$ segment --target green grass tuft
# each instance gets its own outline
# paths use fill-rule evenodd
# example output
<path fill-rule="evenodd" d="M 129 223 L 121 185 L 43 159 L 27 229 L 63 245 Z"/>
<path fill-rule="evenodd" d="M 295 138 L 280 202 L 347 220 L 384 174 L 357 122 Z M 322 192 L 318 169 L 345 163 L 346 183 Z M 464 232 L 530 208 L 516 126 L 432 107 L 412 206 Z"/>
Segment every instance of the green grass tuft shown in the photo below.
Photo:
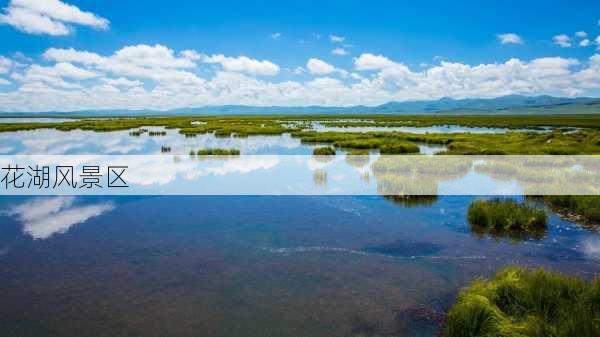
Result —
<path fill-rule="evenodd" d="M 469 207 L 467 216 L 469 223 L 473 226 L 482 227 L 495 230 L 506 231 L 522 230 L 523 231 L 533 231 L 545 229 L 547 221 L 547 214 L 541 209 L 535 208 L 530 206 L 525 203 L 520 203 L 511 199 L 501 199 L 497 198 L 490 200 L 479 199 L 473 202 Z"/>
<path fill-rule="evenodd" d="M 210 149 L 202 149 L 197 151 L 196 154 L 200 156 L 201 155 L 240 155 L 240 150 L 238 149 L 229 149 L 214 148 Z"/>
<path fill-rule="evenodd" d="M 455 306 L 449 312 L 444 327 L 444 337 L 600 337 L 600 278 L 587 282 L 575 277 L 544 271 L 543 269 L 531 270 L 515 267 L 508 267 L 498 272 L 492 280 L 477 280 L 462 291 Z"/>
<path fill-rule="evenodd" d="M 336 155 L 336 151 L 334 148 L 330 147 L 318 147 L 313 150 L 313 155 Z"/>

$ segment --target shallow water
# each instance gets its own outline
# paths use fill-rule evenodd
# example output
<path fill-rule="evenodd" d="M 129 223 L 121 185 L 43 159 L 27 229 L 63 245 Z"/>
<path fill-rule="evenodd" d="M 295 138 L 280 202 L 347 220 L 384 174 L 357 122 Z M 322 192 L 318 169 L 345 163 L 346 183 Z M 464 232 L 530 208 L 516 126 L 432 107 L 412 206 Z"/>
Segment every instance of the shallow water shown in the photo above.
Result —
<path fill-rule="evenodd" d="M 503 265 L 541 266 L 590 278 L 600 273 L 600 237 L 597 230 L 583 229 L 579 224 L 551 215 L 549 228 L 539 239 L 501 237 L 472 231 L 465 218 L 468 206 L 475 197 L 457 196 L 397 198 L 374 196 L 60 196 L 35 197 L 1 196 L 0 206 L 0 326 L 5 334 L 19 336 L 348 336 L 382 335 L 389 336 L 436 336 L 437 321 L 425 317 L 443 317 L 460 289 L 476 277 L 489 276 Z M 129 131 L 109 132 L 37 130 L 0 133 L 0 154 L 160 154 L 163 146 L 171 147 L 170 154 L 183 154 L 202 148 L 239 148 L 243 154 L 311 154 L 313 148 L 288 135 L 220 138 L 210 134 L 187 138 L 170 129 L 165 136 L 129 136 Z M 236 186 L 257 184 L 262 176 L 273 182 L 282 177 L 292 183 L 324 190 L 346 174 L 378 194 L 377 177 L 365 168 L 365 162 L 353 162 L 341 155 L 329 162 L 311 159 L 299 172 L 283 164 L 287 162 L 254 164 L 242 158 L 215 164 L 216 186 L 224 186 L 225 180 Z M 456 178 L 439 181 L 440 190 L 460 192 L 465 185 L 484 186 L 491 178 L 471 170 Z M 182 190 L 192 185 L 186 173 L 197 167 L 169 160 L 180 175 L 172 178 Z M 513 181 L 491 181 L 501 191 L 520 191 Z M 435 153 L 444 147 L 421 144 L 421 153 Z M 271 167 L 287 174 L 272 174 Z M 144 171 L 145 180 L 153 175 Z"/>
<path fill-rule="evenodd" d="M 159 127 L 144 127 L 152 131 L 166 131 L 166 136 L 151 136 L 146 133 L 136 136 L 130 135 L 130 130 L 107 132 L 84 131 L 82 130 L 60 131 L 52 129 L 43 129 L 0 133 L 0 155 L 35 154 L 70 155 L 95 154 L 124 154 L 128 155 L 147 154 L 159 154 L 164 152 L 162 148 L 169 148 L 169 154 L 187 154 L 191 151 L 196 151 L 200 149 L 213 148 L 239 149 L 241 154 L 256 155 L 266 154 L 289 155 L 311 155 L 314 148 L 323 145 L 303 144 L 297 139 L 286 133 L 281 135 L 263 135 L 244 137 L 227 136 L 223 137 L 218 137 L 211 133 L 207 134 L 199 134 L 194 137 L 187 137 L 181 134 L 176 130 Z M 422 154 L 433 154 L 443 151 L 445 147 L 423 144 L 420 148 Z"/>
<path fill-rule="evenodd" d="M 65 122 L 72 121 L 72 119 L 60 118 L 33 117 L 29 118 L 30 117 L 16 118 L 4 117 L 0 117 L 0 124 L 5 123 L 61 123 Z"/>
<path fill-rule="evenodd" d="M 151 136 L 146 133 L 139 136 L 131 136 L 129 130 L 109 132 L 100 132 L 76 130 L 68 131 L 61 131 L 49 129 L 0 133 L 0 155 L 19 154 L 63 154 L 67 155 L 84 154 L 160 154 L 163 147 L 169 147 L 172 154 L 184 154 L 204 148 L 231 148 L 240 149 L 242 154 L 311 154 L 314 147 L 302 144 L 299 139 L 292 138 L 289 134 L 285 134 L 273 136 L 253 136 L 245 138 L 235 137 L 217 137 L 213 134 L 199 134 L 194 137 L 186 137 L 175 130 L 158 127 L 145 127 L 152 131 L 166 131 L 166 136 Z"/>
<path fill-rule="evenodd" d="M 131 336 L 199 336 L 266 336 L 361 335 L 373 328 L 385 335 L 434 336 L 435 323 L 416 317 L 414 312 L 440 313 L 448 308 L 459 289 L 476 276 L 489 276 L 500 266 L 511 264 L 546 267 L 589 277 L 600 272 L 599 235 L 553 216 L 548 231 L 541 240 L 514 241 L 507 238 L 492 238 L 472 233 L 465 220 L 466 209 L 472 197 L 442 197 L 415 202 L 395 201 L 377 197 L 50 197 L 38 198 L 0 197 L 0 283 L 0 324 L 9 334 L 21 336 Z"/>
<path fill-rule="evenodd" d="M 445 125 L 439 126 L 417 127 L 401 126 L 397 127 L 377 126 L 363 126 L 335 127 L 315 125 L 313 130 L 320 132 L 391 132 L 403 132 L 419 134 L 440 133 L 471 133 L 480 134 L 491 133 L 498 134 L 510 132 L 548 132 L 553 129 L 517 129 L 501 128 L 479 127 L 472 127 L 456 125 Z"/>

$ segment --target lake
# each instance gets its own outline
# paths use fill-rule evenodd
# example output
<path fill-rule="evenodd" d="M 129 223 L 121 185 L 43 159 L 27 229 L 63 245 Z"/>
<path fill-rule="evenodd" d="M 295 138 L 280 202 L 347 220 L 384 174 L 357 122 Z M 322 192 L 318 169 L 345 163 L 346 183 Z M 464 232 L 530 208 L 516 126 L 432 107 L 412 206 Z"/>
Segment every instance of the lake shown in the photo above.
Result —
<path fill-rule="evenodd" d="M 425 318 L 448 309 L 460 288 L 475 277 L 491 275 L 498 267 L 510 264 L 546 267 L 587 277 L 600 272 L 600 241 L 598 233 L 552 215 L 548 232 L 540 239 L 513 240 L 473 233 L 465 219 L 466 209 L 472 197 L 443 197 L 423 200 L 422 205 L 403 203 L 376 196 L 306 197 L 234 197 L 63 197 L 36 198 L 1 197 L 0 238 L 0 322 L 4 330 L 20 336 L 129 336 L 200 335 L 223 336 L 266 336 L 358 335 L 373 330 L 388 334 L 404 331 L 410 336 L 434 336 L 435 323 Z"/>
<path fill-rule="evenodd" d="M 546 231 L 535 237 L 511 237 L 472 230 L 466 219 L 467 207 L 478 196 L 454 196 L 386 197 L 379 195 L 375 178 L 364 182 L 376 195 L 204 196 L 1 196 L 0 203 L 0 325 L 6 334 L 18 336 L 315 336 L 319 335 L 352 336 L 435 336 L 444 313 L 453 303 L 459 290 L 477 277 L 489 277 L 501 266 L 517 264 L 566 272 L 588 279 L 600 273 L 600 242 L 599 229 L 561 218 L 547 208 L 550 223 Z M 313 148 L 288 135 L 220 138 L 210 134 L 185 137 L 170 129 L 165 136 L 130 136 L 128 131 L 104 133 L 77 131 L 36 130 L 0 133 L 1 154 L 161 154 L 161 146 L 171 146 L 171 155 L 205 147 L 239 148 L 243 154 L 307 155 Z M 317 172 L 330 164 L 329 181 L 354 166 L 339 156 L 332 164 L 313 162 L 313 170 L 298 184 L 324 186 Z M 451 194 L 467 182 L 480 185 L 481 177 L 467 174 L 459 180 L 440 183 Z M 436 153 L 441 147 L 421 145 L 422 153 Z M 237 184 L 250 183 L 250 176 L 239 175 Z"/>

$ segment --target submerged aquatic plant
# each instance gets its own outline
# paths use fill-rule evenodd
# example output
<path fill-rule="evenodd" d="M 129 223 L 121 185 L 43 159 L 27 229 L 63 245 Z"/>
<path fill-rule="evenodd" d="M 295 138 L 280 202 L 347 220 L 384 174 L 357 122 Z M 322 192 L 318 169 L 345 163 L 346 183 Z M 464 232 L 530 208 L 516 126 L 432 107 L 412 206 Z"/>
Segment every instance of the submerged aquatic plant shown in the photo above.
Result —
<path fill-rule="evenodd" d="M 575 277 L 549 272 L 542 269 L 530 270 L 517 267 L 508 267 L 498 272 L 492 280 L 478 280 L 462 290 L 457 302 L 448 314 L 443 331 L 445 337 L 588 337 L 600 336 L 600 278 L 587 282 Z"/>
<path fill-rule="evenodd" d="M 533 207 L 523 202 L 518 202 L 511 199 L 505 199 L 498 198 L 489 200 L 480 199 L 473 202 L 469 207 L 467 217 L 470 224 L 474 232 L 481 234 L 488 232 L 494 236 L 502 236 L 507 235 L 516 238 L 520 238 L 529 234 L 536 238 L 541 237 L 546 229 L 547 220 L 547 216 L 544 210 Z"/>

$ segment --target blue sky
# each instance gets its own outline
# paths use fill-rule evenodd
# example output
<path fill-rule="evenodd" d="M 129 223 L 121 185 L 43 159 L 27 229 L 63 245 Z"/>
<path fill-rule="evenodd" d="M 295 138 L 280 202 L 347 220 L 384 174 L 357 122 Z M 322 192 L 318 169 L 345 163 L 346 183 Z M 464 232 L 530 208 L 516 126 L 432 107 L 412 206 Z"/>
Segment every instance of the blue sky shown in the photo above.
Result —
<path fill-rule="evenodd" d="M 90 108 L 167 108 L 220 104 L 279 105 L 328 105 L 379 104 L 389 100 L 432 99 L 443 97 L 491 97 L 504 94 L 551 94 L 559 96 L 600 96 L 600 51 L 600 2 L 586 1 L 297 1 L 139 1 L 13 0 L 1 1 L 0 32 L 0 104 L 12 111 L 71 110 Z M 84 62 L 84 53 L 92 53 L 102 60 L 95 62 Z M 114 57 L 119 50 L 136 46 L 143 48 L 127 50 L 122 57 Z M 147 101 L 146 105 L 128 102 L 133 98 Z M 156 64 L 180 59 L 171 66 Z M 105 99 L 91 97 L 106 95 Z"/>

